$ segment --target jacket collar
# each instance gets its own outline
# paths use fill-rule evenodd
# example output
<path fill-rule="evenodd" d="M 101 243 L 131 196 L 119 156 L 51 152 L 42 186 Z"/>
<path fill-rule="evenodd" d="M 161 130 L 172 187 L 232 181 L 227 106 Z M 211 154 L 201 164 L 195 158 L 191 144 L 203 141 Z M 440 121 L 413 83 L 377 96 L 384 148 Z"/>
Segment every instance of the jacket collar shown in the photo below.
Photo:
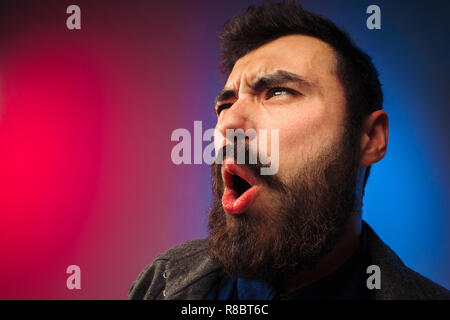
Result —
<path fill-rule="evenodd" d="M 195 300 L 204 298 L 221 277 L 221 270 L 219 265 L 210 258 L 207 241 L 206 238 L 200 242 L 198 249 L 188 255 L 182 256 L 178 259 L 173 259 L 169 260 L 165 270 L 170 270 L 167 278 L 166 293 L 172 299 L 191 299 Z M 418 296 L 421 291 L 417 284 L 411 278 L 411 270 L 405 266 L 398 256 L 384 243 L 367 223 L 363 221 L 367 231 L 367 242 L 371 263 L 380 267 L 381 273 L 381 289 L 376 289 L 375 295 L 376 299 L 388 300 L 393 299 L 418 299 L 427 297 Z"/>

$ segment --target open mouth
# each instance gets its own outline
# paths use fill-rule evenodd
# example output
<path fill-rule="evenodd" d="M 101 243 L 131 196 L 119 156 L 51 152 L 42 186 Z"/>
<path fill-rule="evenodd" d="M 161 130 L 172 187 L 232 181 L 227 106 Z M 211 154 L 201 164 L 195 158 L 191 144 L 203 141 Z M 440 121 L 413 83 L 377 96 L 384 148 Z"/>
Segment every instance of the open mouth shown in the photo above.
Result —
<path fill-rule="evenodd" d="M 240 196 L 246 192 L 246 191 L 252 187 L 248 182 L 239 176 L 238 175 L 234 175 L 232 176 L 233 182 L 233 189 L 237 192 L 238 196 Z"/>
<path fill-rule="evenodd" d="M 248 210 L 254 202 L 259 193 L 259 189 L 256 178 L 253 175 L 248 169 L 238 165 L 232 160 L 226 160 L 222 167 L 222 176 L 225 186 L 225 188 L 222 199 L 222 205 L 227 214 L 241 214 Z"/>

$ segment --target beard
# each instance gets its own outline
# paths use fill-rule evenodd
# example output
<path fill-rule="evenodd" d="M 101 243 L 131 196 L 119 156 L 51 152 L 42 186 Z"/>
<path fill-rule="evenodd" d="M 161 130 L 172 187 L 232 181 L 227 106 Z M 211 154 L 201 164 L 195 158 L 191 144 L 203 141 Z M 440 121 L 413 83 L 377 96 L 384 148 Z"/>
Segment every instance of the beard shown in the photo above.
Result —
<path fill-rule="evenodd" d="M 287 182 L 283 182 L 278 175 L 267 176 L 259 175 L 261 163 L 242 165 L 253 172 L 263 187 L 261 191 L 267 193 L 267 197 L 262 193 L 252 206 L 259 209 L 250 208 L 247 212 L 237 215 L 229 215 L 225 213 L 221 201 L 224 189 L 221 172 L 221 165 L 216 163 L 211 166 L 212 181 L 214 200 L 208 214 L 209 244 L 210 255 L 227 275 L 268 282 L 278 289 L 284 280 L 303 271 L 311 269 L 330 252 L 345 232 L 351 218 L 356 214 L 360 214 L 360 202 L 355 194 L 358 152 L 357 144 L 345 134 L 340 143 L 334 147 L 323 151 L 319 155 L 309 159 L 291 176 Z M 249 150 L 246 145 L 247 160 Z"/>

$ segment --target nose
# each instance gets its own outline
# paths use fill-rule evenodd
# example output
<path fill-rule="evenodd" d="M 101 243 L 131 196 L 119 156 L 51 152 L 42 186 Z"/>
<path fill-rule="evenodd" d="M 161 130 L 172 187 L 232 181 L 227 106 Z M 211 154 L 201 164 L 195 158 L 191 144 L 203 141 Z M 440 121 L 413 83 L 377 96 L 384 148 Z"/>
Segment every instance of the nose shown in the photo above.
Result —
<path fill-rule="evenodd" d="M 220 156 L 224 150 L 223 147 L 228 146 L 236 146 L 237 148 L 245 146 L 251 147 L 257 150 L 256 139 L 256 123 L 258 107 L 257 100 L 252 97 L 252 95 L 247 95 L 243 94 L 229 108 L 222 110 L 218 119 L 214 137 L 214 144 L 216 155 L 219 155 L 219 159 L 221 160 Z M 238 163 L 245 163 L 245 153 L 239 152 L 240 148 L 237 152 L 237 159 Z M 229 151 L 227 149 L 227 157 Z"/>
<path fill-rule="evenodd" d="M 232 106 L 222 111 L 217 124 L 217 128 L 221 135 L 225 138 L 227 130 L 231 129 L 234 130 L 242 129 L 245 133 L 249 129 L 254 129 L 254 113 L 252 113 L 253 105 L 252 101 L 249 99 L 240 98 L 234 102 Z"/>

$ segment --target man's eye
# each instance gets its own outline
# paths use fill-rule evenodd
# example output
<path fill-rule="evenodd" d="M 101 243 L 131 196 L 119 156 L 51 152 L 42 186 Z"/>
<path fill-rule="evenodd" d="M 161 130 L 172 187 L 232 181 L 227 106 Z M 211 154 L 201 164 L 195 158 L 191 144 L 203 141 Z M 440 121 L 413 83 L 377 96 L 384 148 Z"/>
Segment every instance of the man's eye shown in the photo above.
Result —
<path fill-rule="evenodd" d="M 267 91 L 267 96 L 266 98 L 268 99 L 275 96 L 286 95 L 286 94 L 297 95 L 298 93 L 294 90 L 287 88 L 278 87 L 276 88 L 272 88 Z"/>
<path fill-rule="evenodd" d="M 221 112 L 221 111 L 227 108 L 231 107 L 232 104 L 230 103 L 226 103 L 228 104 L 223 104 L 218 106 L 217 108 L 216 106 L 216 112 L 218 116 Z"/>

